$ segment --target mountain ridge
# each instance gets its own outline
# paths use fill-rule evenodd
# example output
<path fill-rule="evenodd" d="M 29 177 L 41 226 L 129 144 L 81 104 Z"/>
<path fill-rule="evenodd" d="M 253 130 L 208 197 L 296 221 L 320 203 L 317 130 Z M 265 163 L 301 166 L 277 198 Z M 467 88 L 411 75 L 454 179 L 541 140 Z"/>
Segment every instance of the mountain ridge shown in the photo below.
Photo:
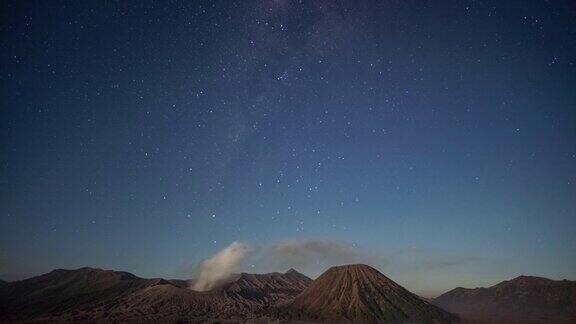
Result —
<path fill-rule="evenodd" d="M 468 288 L 458 287 L 447 292 L 433 299 L 433 303 L 445 309 L 463 316 L 482 318 L 517 319 L 545 318 L 550 319 L 576 319 L 576 281 L 562 280 L 554 280 L 542 277 L 521 275 L 512 279 L 503 281 L 489 287 Z"/>
<path fill-rule="evenodd" d="M 397 323 L 409 321 L 437 322 L 446 323 L 457 320 L 455 316 L 425 301 L 396 283 L 372 267 L 361 264 L 330 267 L 307 288 L 291 302 L 284 306 L 280 312 L 281 316 L 289 318 L 336 321 L 341 319 L 356 323 Z"/>
<path fill-rule="evenodd" d="M 304 289 L 312 280 L 294 270 L 286 273 L 258 274 L 241 274 L 232 276 L 230 281 L 211 291 L 200 292 L 190 289 L 192 280 L 167 280 L 160 278 L 146 279 L 138 277 L 128 272 L 84 267 L 77 269 L 56 269 L 45 274 L 22 280 L 7 283 L 0 286 L 0 321 L 6 321 L 40 319 L 48 321 L 89 321 L 110 320 L 134 322 L 147 321 L 155 322 L 174 321 L 188 317 L 200 320 L 209 320 L 214 317 L 235 318 L 247 318 L 257 316 L 262 308 L 292 298 Z"/>
<path fill-rule="evenodd" d="M 458 314 L 466 321 L 470 319 L 488 322 L 510 322 L 524 319 L 566 323 L 576 319 L 576 282 L 523 275 L 496 284 L 491 287 L 470 289 L 458 287 L 434 299 L 424 299 L 410 292 L 370 266 L 357 264 L 332 267 L 314 281 L 295 270 L 262 274 L 239 273 L 231 276 L 213 290 L 202 292 L 191 290 L 194 280 L 165 279 L 157 278 L 145 279 L 128 272 L 85 267 L 77 269 L 57 269 L 35 277 L 11 282 L 0 282 L 0 322 L 27 321 L 70 322 L 167 322 L 190 321 L 257 321 L 264 322 L 293 321 L 344 322 L 365 323 L 432 322 L 441 323 L 454 321 L 456 317 L 450 313 Z M 518 313 L 527 315 L 519 318 Z"/>
<path fill-rule="evenodd" d="M 149 279 L 142 279 L 128 272 L 98 269 L 85 267 L 73 270 L 56 269 L 48 273 L 27 279 L 7 283 L 1 286 L 0 293 L 0 314 L 26 315 L 23 317 L 33 317 L 40 314 L 55 314 L 68 312 L 80 308 L 85 308 L 97 305 L 114 303 L 125 295 L 148 286 L 159 284 L 163 282 L 161 278 Z"/>

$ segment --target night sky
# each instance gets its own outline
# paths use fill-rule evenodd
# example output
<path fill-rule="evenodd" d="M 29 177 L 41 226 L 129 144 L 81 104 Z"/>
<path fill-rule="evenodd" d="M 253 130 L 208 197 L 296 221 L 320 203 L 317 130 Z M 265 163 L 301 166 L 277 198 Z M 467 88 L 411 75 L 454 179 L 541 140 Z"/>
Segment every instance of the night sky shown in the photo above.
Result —
<path fill-rule="evenodd" d="M 96 267 L 128 271 L 144 277 L 191 277 L 197 263 L 236 241 L 258 248 L 285 242 L 316 242 L 345 246 L 406 287 L 420 293 L 438 293 L 455 287 L 487 285 L 522 274 L 576 280 L 576 4 L 572 1 L 257 1 L 2 1 L 0 19 L 0 279 L 17 280 L 59 268 Z M 320 254 L 312 264 L 300 264 L 302 272 L 314 276 L 336 261 Z M 258 272 L 271 270 L 247 259 L 239 269 Z"/>

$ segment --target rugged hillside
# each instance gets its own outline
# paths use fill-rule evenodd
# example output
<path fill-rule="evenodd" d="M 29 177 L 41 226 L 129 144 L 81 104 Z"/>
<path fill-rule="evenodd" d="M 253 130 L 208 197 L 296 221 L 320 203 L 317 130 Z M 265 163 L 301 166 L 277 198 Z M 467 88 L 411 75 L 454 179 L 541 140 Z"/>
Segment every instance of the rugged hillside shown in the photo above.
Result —
<path fill-rule="evenodd" d="M 117 306 L 110 310 L 110 317 L 125 320 L 145 319 L 150 321 L 163 322 L 184 319 L 199 321 L 219 319 L 236 320 L 256 319 L 267 315 L 267 309 L 278 303 L 287 302 L 303 291 L 313 280 L 291 269 L 288 273 L 250 274 L 244 273 L 234 276 L 234 280 L 212 291 L 202 292 L 179 288 L 172 285 L 159 285 L 141 290 L 122 300 Z"/>
<path fill-rule="evenodd" d="M 75 270 L 56 270 L 41 276 L 0 286 L 0 321 L 28 320 L 65 321 L 75 322 L 82 321 L 157 322 L 192 321 L 201 321 L 221 319 L 241 320 L 260 317 L 263 309 L 276 303 L 289 301 L 307 287 L 312 280 L 292 270 L 284 274 L 279 273 L 263 274 L 244 274 L 235 275 L 220 288 L 206 292 L 199 292 L 188 289 L 192 282 L 184 280 L 142 279 L 129 273 L 86 268 Z"/>
<path fill-rule="evenodd" d="M 43 275 L 25 280 L 7 283 L 0 287 L 0 319 L 9 319 L 14 317 L 23 318 L 31 318 L 41 315 L 53 315 L 93 308 L 99 305 L 109 305 L 115 303 L 124 296 L 149 286 L 167 283 L 161 279 L 143 279 L 126 272 L 109 271 L 89 268 L 83 268 L 76 270 L 63 270 L 59 269 Z"/>
<path fill-rule="evenodd" d="M 172 279 L 168 279 L 167 281 L 174 286 L 182 288 L 188 288 L 193 286 L 194 282 L 194 280 L 188 280 Z"/>
<path fill-rule="evenodd" d="M 473 289 L 457 288 L 435 298 L 434 303 L 450 311 L 470 317 L 486 318 L 535 319 L 572 319 L 576 320 L 576 282 L 566 280 L 556 281 L 538 277 L 521 276 L 511 280 L 502 282 L 489 288 L 477 288 Z"/>
<path fill-rule="evenodd" d="M 347 321 L 357 323 L 384 323 L 423 322 L 447 322 L 454 321 L 456 317 L 431 304 L 424 301 L 391 280 L 372 267 L 365 265 L 347 265 L 330 268 L 310 285 L 307 289 L 279 311 L 278 316 L 291 319 L 319 320 L 329 322 L 336 322 Z"/>
<path fill-rule="evenodd" d="M 224 285 L 221 289 L 222 294 L 226 297 L 238 301 L 247 301 L 251 303 L 266 304 L 273 304 L 280 300 L 284 300 L 292 298 L 302 292 L 305 288 L 309 286 L 312 281 L 311 279 L 299 273 L 292 269 L 283 274 L 277 272 L 266 274 L 254 274 L 242 273 L 236 281 Z"/>

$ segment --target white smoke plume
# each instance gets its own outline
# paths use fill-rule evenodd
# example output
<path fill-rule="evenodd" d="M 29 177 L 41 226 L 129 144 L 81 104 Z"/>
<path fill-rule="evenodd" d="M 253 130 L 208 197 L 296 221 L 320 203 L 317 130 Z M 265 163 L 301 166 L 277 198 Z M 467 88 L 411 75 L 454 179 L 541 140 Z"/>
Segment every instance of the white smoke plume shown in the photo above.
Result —
<path fill-rule="evenodd" d="M 198 291 L 206 291 L 212 289 L 220 282 L 226 279 L 235 272 L 248 251 L 248 249 L 246 245 L 240 242 L 234 242 L 222 250 L 212 257 L 203 261 L 200 266 L 200 273 L 197 280 L 191 289 Z"/>
<path fill-rule="evenodd" d="M 309 274 L 317 275 L 330 266 L 365 261 L 370 259 L 374 262 L 374 258 L 370 258 L 357 250 L 355 245 L 343 241 L 323 240 L 301 240 L 297 241 L 286 241 L 248 247 L 244 242 L 234 242 L 218 252 L 213 256 L 203 261 L 199 266 L 199 274 L 196 281 L 192 286 L 193 291 L 207 291 L 213 289 L 224 282 L 239 270 L 262 272 L 273 272 L 281 269 L 296 268 Z M 250 269 L 240 269 L 241 264 L 250 263 Z"/>
<path fill-rule="evenodd" d="M 450 267 L 470 266 L 473 262 L 475 266 L 490 266 L 480 257 L 476 256 L 462 255 L 448 251 L 425 248 L 414 248 L 389 251 L 385 255 L 380 249 L 361 247 L 352 242 L 326 239 L 298 239 L 257 245 L 234 242 L 202 262 L 197 269 L 199 274 L 191 289 L 199 291 L 211 290 L 225 282 L 240 271 L 244 271 L 252 273 L 266 273 L 278 271 L 285 271 L 292 267 L 312 278 L 316 277 L 332 266 L 354 263 L 363 263 L 375 266 L 398 279 L 409 287 L 417 289 L 423 285 L 427 285 L 432 270 L 436 269 L 438 278 L 444 278 L 443 269 Z M 439 283 L 438 286 L 430 285 L 423 293 L 431 296 L 447 288 Z M 188 274 L 194 270 L 187 266 L 182 272 Z M 419 285 L 412 284 L 419 280 Z"/>

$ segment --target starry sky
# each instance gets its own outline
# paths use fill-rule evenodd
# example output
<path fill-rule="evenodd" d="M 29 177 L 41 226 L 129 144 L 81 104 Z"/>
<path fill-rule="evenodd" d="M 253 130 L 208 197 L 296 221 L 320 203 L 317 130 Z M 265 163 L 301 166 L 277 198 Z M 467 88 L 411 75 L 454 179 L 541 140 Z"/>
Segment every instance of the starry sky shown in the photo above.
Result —
<path fill-rule="evenodd" d="M 90 266 L 129 271 L 144 277 L 185 277 L 194 265 L 237 240 L 253 246 L 268 246 L 282 242 L 333 242 L 353 248 L 396 281 L 417 292 L 434 294 L 459 286 L 487 285 L 521 274 L 576 279 L 576 5 L 571 1 L 318 1 L 250 0 L 234 1 L 2 1 L 0 21 L 0 279 L 16 280 L 60 268 Z M 332 263 L 317 255 L 315 265 L 303 265 L 312 276 Z M 242 266 L 258 272 L 265 269 L 251 264 Z"/>

